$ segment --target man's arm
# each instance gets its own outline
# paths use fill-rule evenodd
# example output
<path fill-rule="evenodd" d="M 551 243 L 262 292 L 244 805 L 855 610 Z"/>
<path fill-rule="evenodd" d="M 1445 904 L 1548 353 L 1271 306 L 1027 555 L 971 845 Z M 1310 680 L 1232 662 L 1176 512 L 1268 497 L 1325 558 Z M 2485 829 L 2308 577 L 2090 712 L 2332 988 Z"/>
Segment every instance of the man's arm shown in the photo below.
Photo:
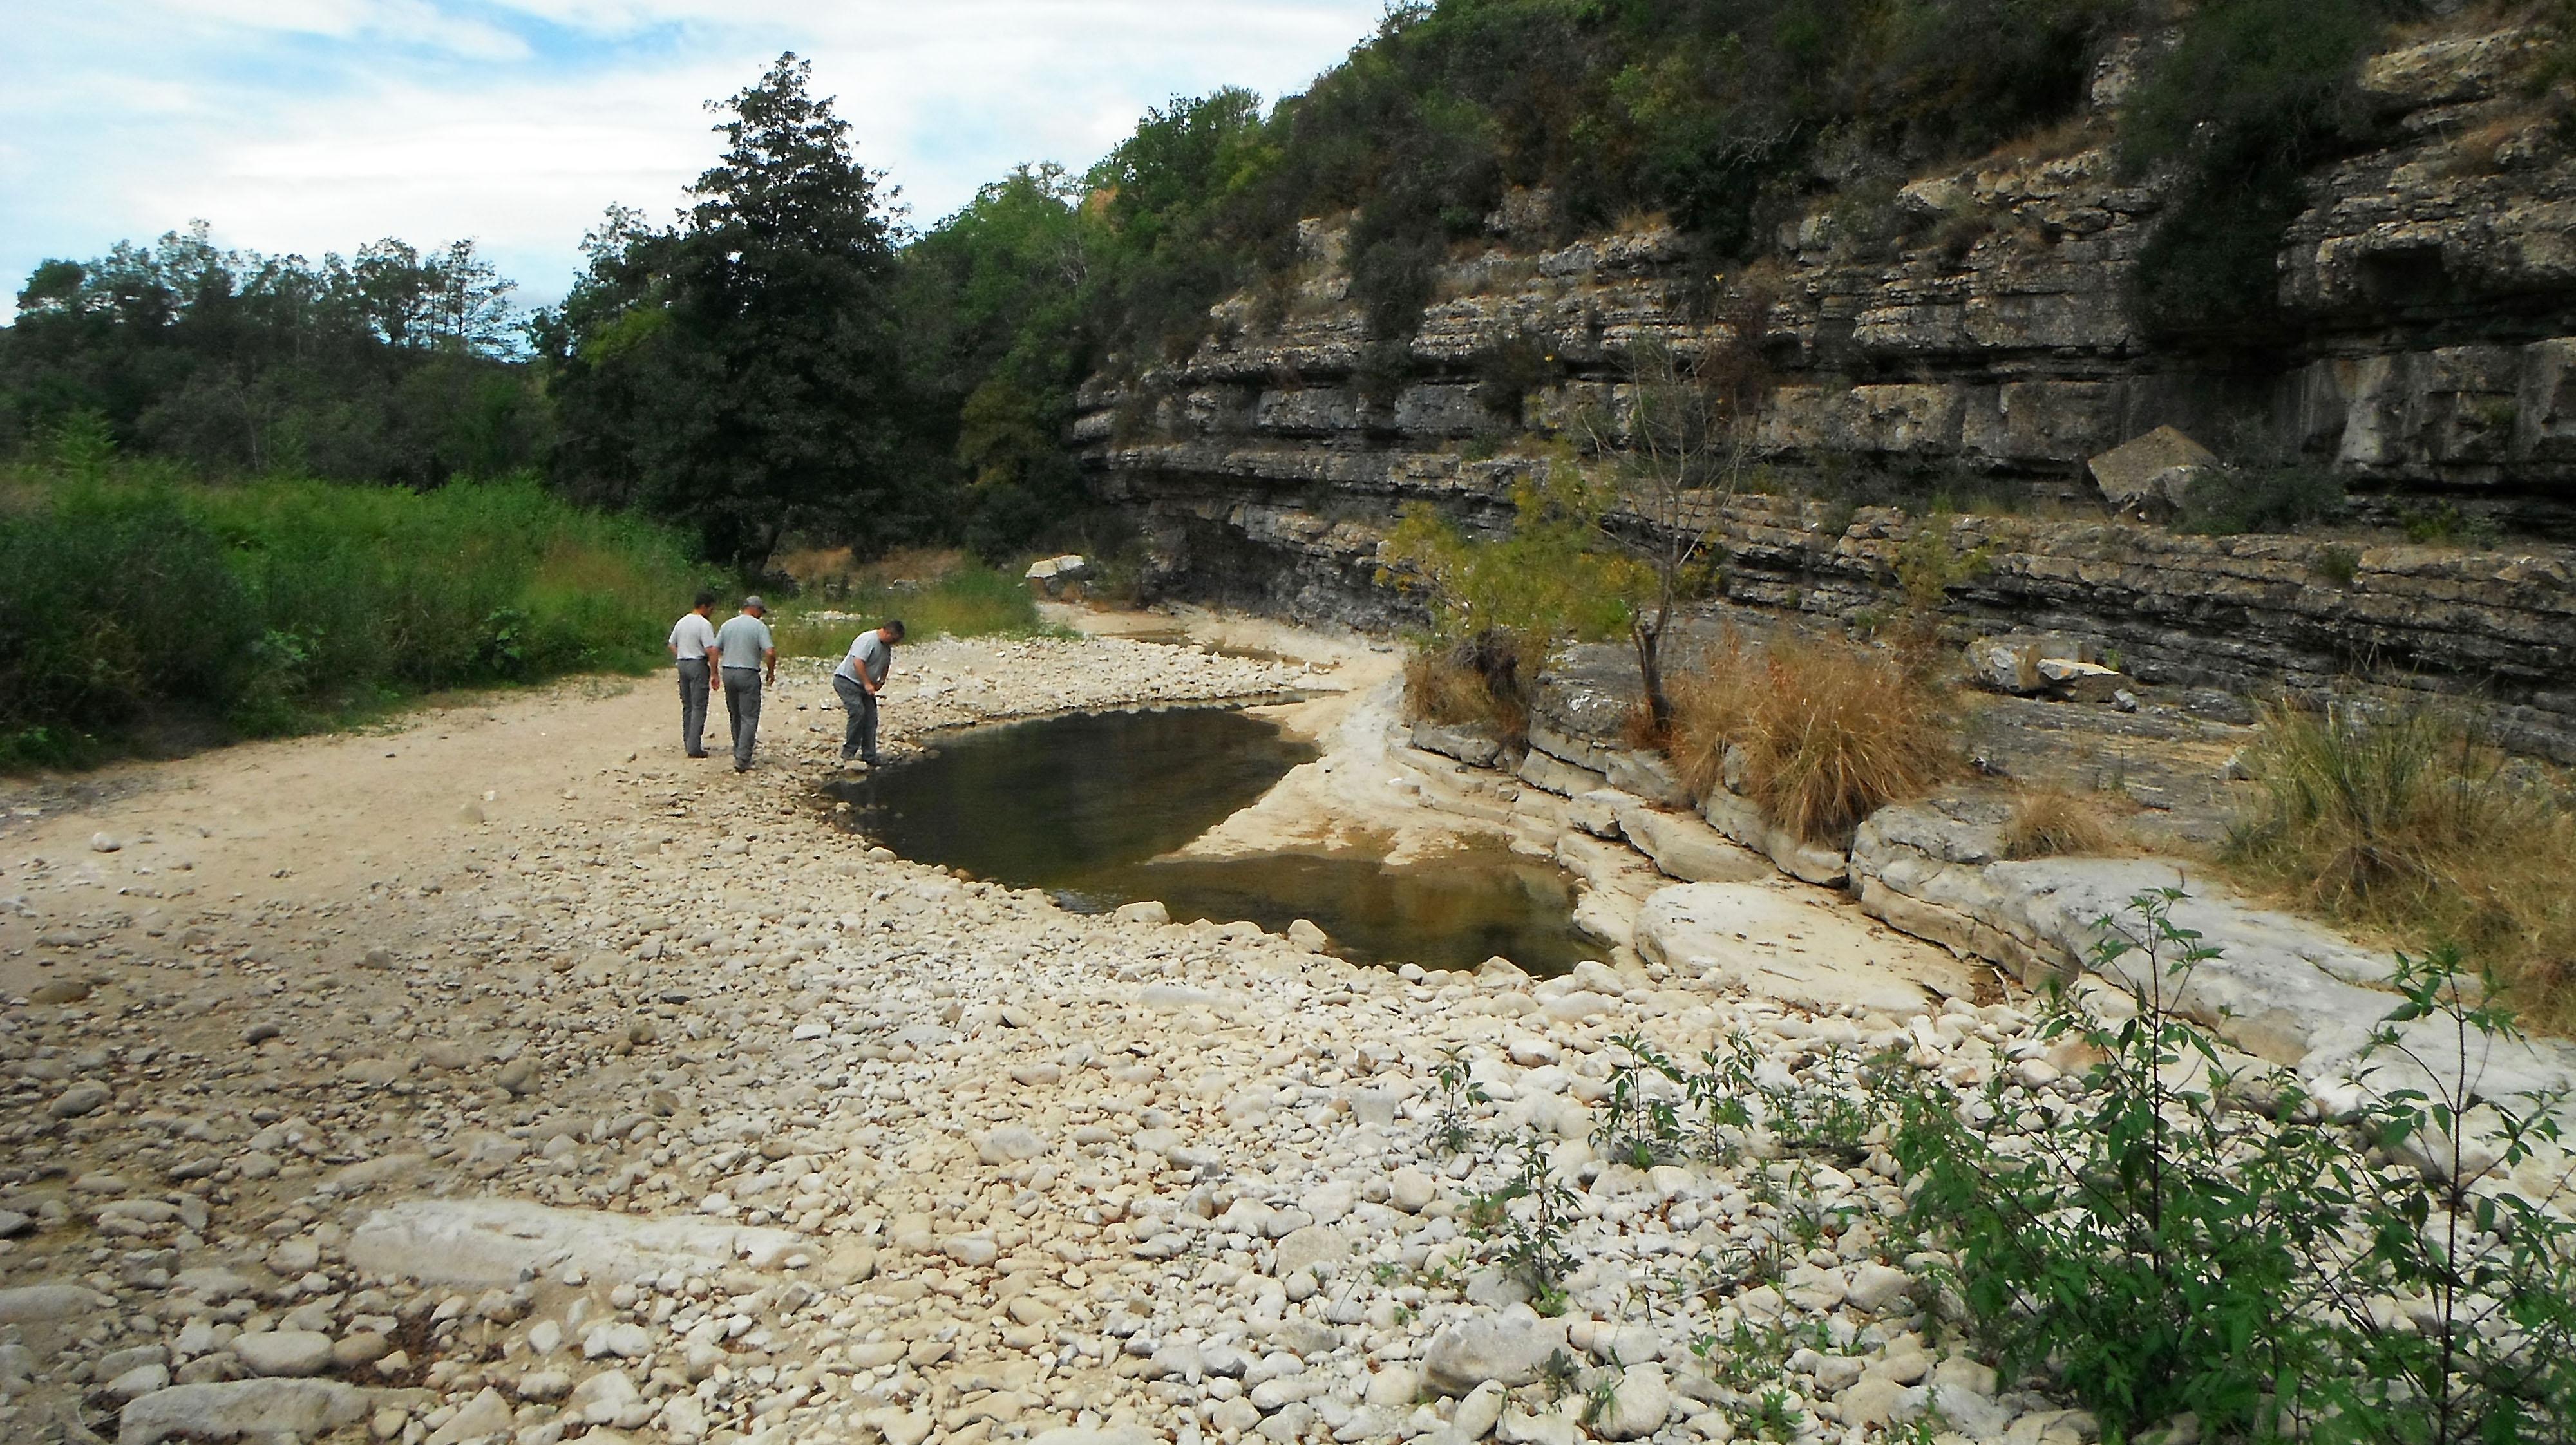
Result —
<path fill-rule="evenodd" d="M 776 680 L 776 666 L 777 654 L 774 646 L 764 649 L 763 655 L 767 670 L 765 683 L 774 684 Z"/>

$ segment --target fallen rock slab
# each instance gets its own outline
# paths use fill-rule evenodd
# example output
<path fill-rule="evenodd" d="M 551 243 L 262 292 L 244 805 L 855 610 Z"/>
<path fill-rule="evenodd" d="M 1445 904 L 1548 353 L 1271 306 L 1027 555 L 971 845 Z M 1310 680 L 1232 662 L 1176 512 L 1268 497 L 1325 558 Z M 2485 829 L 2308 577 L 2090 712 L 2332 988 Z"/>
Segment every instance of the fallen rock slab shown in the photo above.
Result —
<path fill-rule="evenodd" d="M 367 1393 L 353 1386 L 329 1381 L 257 1379 L 236 1382 L 182 1385 L 147 1394 L 126 1405 L 121 1413 L 117 1445 L 157 1445 L 164 1440 L 310 1439 L 358 1422 L 368 1411 Z"/>
<path fill-rule="evenodd" d="M 1812 1007 L 1858 1006 L 1902 1016 L 1922 1012 L 1932 1003 L 1933 989 L 1904 975 L 1924 971 L 1948 984 L 1940 992 L 1964 993 L 1966 979 L 1955 963 L 1910 940 L 1874 939 L 1846 918 L 1775 886 L 1740 883 L 1676 884 L 1652 895 L 1638 913 L 1634 944 L 1640 956 L 1705 982 Z M 1900 960 L 1915 967 L 1887 966 Z"/>
<path fill-rule="evenodd" d="M 411 1200 L 373 1212 L 351 1235 L 346 1248 L 351 1264 L 364 1272 L 453 1285 L 506 1286 L 534 1273 L 573 1266 L 591 1274 L 622 1278 L 672 1268 L 704 1272 L 740 1263 L 767 1270 L 809 1243 L 805 1236 L 789 1230 L 743 1226 L 705 1218 L 648 1219 L 597 1211 L 558 1208 L 512 1199 Z"/>

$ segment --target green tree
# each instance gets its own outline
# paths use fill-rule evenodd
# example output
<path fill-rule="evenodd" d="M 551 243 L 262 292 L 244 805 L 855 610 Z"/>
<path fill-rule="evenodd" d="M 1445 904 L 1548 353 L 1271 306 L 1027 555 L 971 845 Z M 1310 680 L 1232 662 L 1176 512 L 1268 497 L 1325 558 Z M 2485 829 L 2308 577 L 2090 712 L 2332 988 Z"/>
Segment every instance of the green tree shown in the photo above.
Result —
<path fill-rule="evenodd" d="M 591 265 L 563 307 L 537 326 L 559 422 L 558 475 L 580 490 L 695 527 L 712 556 L 756 569 L 791 529 L 866 526 L 879 539 L 918 529 L 927 499 L 900 486 L 905 397 L 892 307 L 895 255 L 875 176 L 858 164 L 845 122 L 809 90 L 811 64 L 787 52 L 753 85 L 717 104 L 725 151 L 689 190 L 694 202 L 671 228 L 653 228 L 621 209 L 586 241 Z"/>
<path fill-rule="evenodd" d="M 911 385 L 923 402 L 925 447 L 940 452 L 963 489 L 957 535 L 980 552 L 996 554 L 1020 545 L 1081 505 L 1081 478 L 1066 442 L 1074 390 L 1092 359 L 1079 315 L 1082 290 L 1092 276 L 1095 229 L 1078 213 L 1082 184 L 1057 165 L 1026 167 L 982 188 L 971 203 L 912 243 L 905 251 L 899 307 Z"/>
<path fill-rule="evenodd" d="M 532 460 L 543 419 L 521 363 L 509 283 L 466 240 L 424 252 L 392 237 L 369 245 L 351 262 L 327 253 L 318 261 L 220 248 L 203 220 L 145 246 L 124 241 L 91 261 L 47 260 L 20 291 L 20 320 L 0 333 L 0 451 L 32 444 L 75 414 L 94 413 L 128 455 L 176 458 L 213 472 L 300 471 L 333 478 L 434 486 L 460 475 L 498 475 Z"/>

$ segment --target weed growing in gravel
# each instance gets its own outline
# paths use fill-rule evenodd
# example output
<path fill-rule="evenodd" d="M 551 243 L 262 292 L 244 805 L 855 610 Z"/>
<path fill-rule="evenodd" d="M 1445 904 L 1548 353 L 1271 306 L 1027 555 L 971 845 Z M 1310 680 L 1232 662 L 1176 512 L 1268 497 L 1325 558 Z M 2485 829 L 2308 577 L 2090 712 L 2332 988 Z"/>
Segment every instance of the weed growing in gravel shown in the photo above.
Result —
<path fill-rule="evenodd" d="M 2565 1440 L 2576 1383 L 2576 1225 L 2511 1188 L 2512 1172 L 2560 1134 L 2551 1113 L 2565 1098 L 2554 1093 L 2516 1102 L 2481 1097 L 2477 1072 L 2493 1047 L 2521 1037 L 2510 1014 L 2495 1005 L 2496 979 L 2469 976 L 2456 949 L 2438 949 L 2421 958 L 2400 957 L 2396 984 L 2406 1000 L 2374 1039 L 2367 1057 L 2422 1082 L 2381 1095 L 2365 1112 L 2365 1131 L 2397 1164 L 2373 1169 L 2340 1159 L 2333 1173 L 2335 1195 L 2368 1229 L 2348 1235 L 2327 1234 L 2323 1293 L 2339 1322 L 2338 1345 L 2359 1368 L 2317 1379 L 2297 1402 L 2317 1438 L 2449 1445 L 2454 1441 Z M 2435 1050 L 2411 1046 L 2396 1025 L 2422 1019 L 2445 1026 Z"/>
<path fill-rule="evenodd" d="M 1473 1109 L 1491 1101 L 1487 1090 L 1471 1079 L 1461 1048 L 1453 1046 L 1443 1050 L 1443 1061 L 1435 1071 L 1434 1077 L 1440 1100 L 1434 1127 L 1434 1140 L 1442 1153 L 1452 1155 L 1463 1152 L 1476 1139 L 1471 1120 Z"/>
<path fill-rule="evenodd" d="M 1530 1290 L 1533 1308 L 1544 1315 L 1562 1314 L 1569 1302 L 1563 1283 L 1577 1263 L 1568 1251 L 1567 1234 L 1579 1210 L 1576 1190 L 1550 1170 L 1548 1137 L 1534 1128 L 1521 1141 L 1516 1176 L 1499 1189 L 1474 1197 L 1467 1212 L 1467 1230 L 1480 1244 L 1483 1257 Z"/>
<path fill-rule="evenodd" d="M 2317 1172 L 2297 1137 L 2245 1128 L 2218 1101 L 2230 1081 L 2215 1044 L 2183 1019 L 2178 1008 L 2195 972 L 2218 954 L 2170 920 L 2178 889 L 2140 896 L 2124 925 L 2107 920 L 2094 965 L 2107 974 L 2135 952 L 2134 1016 L 2113 1026 L 2056 1008 L 2042 1038 L 2079 1037 L 2104 1056 L 2082 1093 L 2066 1099 L 1994 1084 L 1971 1106 L 1927 1096 L 1900 1127 L 1896 1156 L 1922 1179 L 1915 1209 L 1945 1226 L 1958 1257 L 1966 1303 L 2013 1371 L 2051 1365 L 2067 1388 L 2114 1429 L 2128 1430 L 2192 1410 L 2213 1430 L 2256 1427 L 2273 1381 L 2303 1362 L 2293 1318 L 2301 1252 L 2326 1222 L 2300 1186 Z"/>
<path fill-rule="evenodd" d="M 1592 1141 L 1605 1157 L 1641 1169 L 1673 1161 L 1684 1153 L 1686 1140 L 1675 1098 L 1683 1093 L 1684 1075 L 1675 1064 L 1641 1036 L 1632 1033 L 1613 1038 L 1611 1046 L 1625 1056 L 1612 1061 L 1611 1093 Z M 1670 1092 L 1655 1089 L 1652 1081 L 1662 1080 Z"/>

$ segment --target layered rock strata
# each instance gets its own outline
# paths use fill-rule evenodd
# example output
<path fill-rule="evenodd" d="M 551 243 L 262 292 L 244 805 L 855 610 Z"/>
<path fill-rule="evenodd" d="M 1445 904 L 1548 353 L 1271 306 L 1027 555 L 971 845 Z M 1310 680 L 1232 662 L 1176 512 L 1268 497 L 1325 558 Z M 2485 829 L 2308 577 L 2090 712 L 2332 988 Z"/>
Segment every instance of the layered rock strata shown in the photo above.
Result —
<path fill-rule="evenodd" d="M 1528 243 L 1545 197 L 1519 197 L 1494 217 L 1490 244 L 1459 249 L 1393 374 L 1351 295 L 1339 226 L 1311 221 L 1286 311 L 1247 295 L 1220 305 L 1214 335 L 1186 362 L 1088 388 L 1078 432 L 1100 493 L 1139 515 L 1154 550 L 1150 584 L 1169 593 L 1384 628 L 1416 619 L 1418 603 L 1383 584 L 1377 545 L 1404 506 L 1425 502 L 1479 528 L 1505 522 L 1513 488 L 1587 411 L 1617 418 L 1629 383 L 1618 358 L 1641 338 L 1758 359 L 1771 381 L 1752 436 L 1764 488 L 1792 495 L 1913 494 L 1912 512 L 1746 494 L 1713 511 L 1728 603 L 1849 622 L 1893 609 L 1898 549 L 1922 526 L 1948 527 L 1954 556 L 1986 549 L 1984 568 L 1950 590 L 1949 607 L 1976 626 L 2037 624 L 2097 636 L 2138 677 L 2254 691 L 2315 688 L 2355 675 L 2479 699 L 2518 746 L 2576 759 L 2576 664 L 2559 644 L 2576 601 L 2569 550 L 2550 542 L 2576 532 L 2576 253 L 2576 166 L 2523 83 L 2534 35 L 2465 25 L 2373 59 L 2365 85 L 2395 115 L 2394 144 L 2311 177 L 2312 205 L 2284 237 L 2278 324 L 2259 337 L 2160 337 L 2143 329 L 2126 300 L 2139 257 L 2168 203 L 2163 182 L 2122 178 L 2106 145 L 2127 72 L 2106 65 L 2088 119 L 2055 139 L 1912 182 L 1882 215 L 1824 208 L 1783 230 L 1765 257 L 1712 281 L 1673 232 L 1651 227 L 1547 248 Z M 2379 519 L 2449 505 L 2516 540 L 2482 549 L 2394 544 L 2383 536 L 2210 538 L 2108 519 L 2087 459 L 2167 424 L 2214 443 L 2236 461 L 2331 466 Z M 1943 494 L 2041 514 L 1924 521 Z"/>

